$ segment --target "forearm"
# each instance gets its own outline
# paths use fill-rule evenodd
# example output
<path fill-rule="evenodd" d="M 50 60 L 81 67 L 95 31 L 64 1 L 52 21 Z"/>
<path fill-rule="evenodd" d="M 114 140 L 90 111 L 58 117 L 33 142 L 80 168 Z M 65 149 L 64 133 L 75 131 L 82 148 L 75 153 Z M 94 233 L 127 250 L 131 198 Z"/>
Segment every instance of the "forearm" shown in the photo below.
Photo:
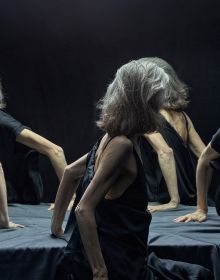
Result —
<path fill-rule="evenodd" d="M 190 149 L 197 158 L 199 158 L 204 150 L 205 148 L 205 146 L 203 142 L 202 142 L 197 146 L 195 146 L 191 144 L 189 145 Z"/>
<path fill-rule="evenodd" d="M 167 186 L 167 187 L 170 197 L 171 202 L 176 203 L 178 204 L 180 199 L 179 200 L 178 186 L 177 181 L 176 168 L 174 156 L 172 152 L 168 155 L 164 155 L 160 153 L 158 153 L 158 159 L 161 170 L 162 173 Z"/>
<path fill-rule="evenodd" d="M 100 277 L 105 275 L 106 273 L 106 268 L 99 241 L 97 230 L 96 222 L 95 218 L 94 211 L 88 210 L 82 210 L 79 206 L 76 210 L 76 215 L 77 221 L 79 228 L 82 241 L 92 270 L 94 275 L 98 272 Z"/>
<path fill-rule="evenodd" d="M 57 192 L 55 203 L 54 212 L 52 220 L 52 227 L 60 227 L 62 224 L 69 204 L 78 185 L 79 179 L 73 179 L 68 172 L 64 172 L 63 176 L 61 180 L 60 185 Z"/>
<path fill-rule="evenodd" d="M 207 201 L 207 196 L 208 190 L 210 183 L 212 175 L 212 171 L 211 168 L 208 163 L 204 162 L 202 159 L 198 161 L 198 163 L 196 175 L 197 195 L 197 209 L 203 211 L 207 213 L 208 212 Z"/>
<path fill-rule="evenodd" d="M 155 133 L 151 134 L 145 134 L 144 136 L 154 149 L 157 152 L 159 164 L 169 192 L 171 202 L 178 204 L 179 202 L 179 197 L 177 180 L 176 171 L 175 160 L 173 151 L 168 145 L 161 134 L 159 133 Z"/>
<path fill-rule="evenodd" d="M 60 180 L 61 180 L 64 170 L 67 164 L 66 161 L 63 149 L 59 146 L 39 135 L 28 129 L 25 129 L 17 136 L 16 141 L 33 149 L 46 156 L 50 159 L 52 165 L 59 179 Z"/>
<path fill-rule="evenodd" d="M 48 156 L 55 171 L 59 179 L 61 181 L 64 170 L 67 165 L 67 163 L 64 154 L 62 150 L 58 151 L 51 151 L 48 155 Z"/>
<path fill-rule="evenodd" d="M 0 226 L 7 226 L 9 223 L 8 211 L 7 200 L 6 184 L 5 182 L 4 173 L 2 168 L 0 165 Z"/>

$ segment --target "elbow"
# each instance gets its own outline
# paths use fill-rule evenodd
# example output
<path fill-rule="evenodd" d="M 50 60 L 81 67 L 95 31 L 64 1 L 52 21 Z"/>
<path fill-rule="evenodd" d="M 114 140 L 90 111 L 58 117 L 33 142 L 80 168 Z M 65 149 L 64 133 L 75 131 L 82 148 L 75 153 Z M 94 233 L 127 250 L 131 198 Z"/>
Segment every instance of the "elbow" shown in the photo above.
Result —
<path fill-rule="evenodd" d="M 207 158 L 205 154 L 206 153 L 202 153 L 198 160 L 198 167 L 205 169 L 208 169 L 210 166 L 210 162 Z"/>
<path fill-rule="evenodd" d="M 64 176 L 67 177 L 71 179 L 75 179 L 75 174 L 74 167 L 70 165 L 67 165 L 64 169 Z"/>
<path fill-rule="evenodd" d="M 62 147 L 56 145 L 56 146 L 51 148 L 49 152 L 50 156 L 57 158 L 63 158 L 64 156 L 64 152 L 62 148 Z"/>
<path fill-rule="evenodd" d="M 207 169 L 211 166 L 210 165 L 211 158 L 208 156 L 207 147 L 201 154 L 198 160 L 198 168 Z"/>
<path fill-rule="evenodd" d="M 64 176 L 70 178 L 70 179 L 75 181 L 76 180 L 80 179 L 82 176 L 82 175 L 79 169 L 76 164 L 73 163 L 68 165 L 64 168 Z"/>
<path fill-rule="evenodd" d="M 74 211 L 77 218 L 83 217 L 84 216 L 86 212 L 86 208 L 82 206 L 81 206 L 78 204 L 75 209 Z"/>
<path fill-rule="evenodd" d="M 94 213 L 93 209 L 83 204 L 81 204 L 79 203 L 76 207 L 74 213 L 75 211 L 75 213 L 77 220 L 79 220 L 84 219 L 90 215 L 93 215 Z"/>
<path fill-rule="evenodd" d="M 169 162 L 174 159 L 174 153 L 172 148 L 168 147 L 166 149 L 162 149 L 158 151 L 158 157 L 164 161 Z"/>

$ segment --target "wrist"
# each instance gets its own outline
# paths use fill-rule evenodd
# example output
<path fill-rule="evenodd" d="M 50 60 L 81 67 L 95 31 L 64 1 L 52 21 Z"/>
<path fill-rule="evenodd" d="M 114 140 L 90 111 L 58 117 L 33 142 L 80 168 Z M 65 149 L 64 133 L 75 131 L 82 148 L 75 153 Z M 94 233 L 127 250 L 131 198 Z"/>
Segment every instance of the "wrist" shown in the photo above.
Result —
<path fill-rule="evenodd" d="M 208 213 L 208 208 L 206 207 L 200 207 L 198 206 L 196 211 L 201 213 L 206 214 Z"/>
<path fill-rule="evenodd" d="M 176 206 L 176 208 L 179 204 L 179 200 L 177 199 L 174 199 L 170 200 L 169 204 L 173 205 L 171 206 Z"/>
<path fill-rule="evenodd" d="M 93 268 L 92 270 L 94 278 L 95 277 L 106 277 L 108 274 L 107 269 L 105 265 L 101 265 L 103 266 Z"/>
<path fill-rule="evenodd" d="M 9 218 L 3 218 L 5 217 L 2 218 L 1 216 L 0 221 L 0 228 L 5 228 L 9 227 Z"/>
<path fill-rule="evenodd" d="M 51 229 L 52 233 L 59 231 L 62 227 L 62 224 L 57 222 L 52 221 L 51 225 Z"/>

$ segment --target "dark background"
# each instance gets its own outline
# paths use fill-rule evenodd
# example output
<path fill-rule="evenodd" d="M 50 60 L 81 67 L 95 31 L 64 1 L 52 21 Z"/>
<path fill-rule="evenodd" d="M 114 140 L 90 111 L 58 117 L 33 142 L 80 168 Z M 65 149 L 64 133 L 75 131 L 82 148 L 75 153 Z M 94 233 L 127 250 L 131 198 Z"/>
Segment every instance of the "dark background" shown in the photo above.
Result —
<path fill-rule="evenodd" d="M 168 61 L 176 70 L 179 75 L 189 86 L 191 103 L 188 112 L 203 140 L 207 143 L 220 125 L 219 121 L 220 89 L 220 6 L 219 1 L 175 0 L 108 0 L 0 0 L 0 73 L 4 90 L 7 95 L 8 110 L 13 116 L 39 133 L 57 144 L 62 146 L 65 151 L 68 162 L 72 161 L 82 154 L 88 151 L 99 134 L 94 124 L 95 114 L 94 104 L 104 93 L 107 85 L 111 80 L 118 67 L 132 59 L 149 56 L 158 56 Z M 53 199 L 58 182 L 49 161 L 41 156 L 40 166 L 46 188 L 45 193 L 45 201 Z"/>

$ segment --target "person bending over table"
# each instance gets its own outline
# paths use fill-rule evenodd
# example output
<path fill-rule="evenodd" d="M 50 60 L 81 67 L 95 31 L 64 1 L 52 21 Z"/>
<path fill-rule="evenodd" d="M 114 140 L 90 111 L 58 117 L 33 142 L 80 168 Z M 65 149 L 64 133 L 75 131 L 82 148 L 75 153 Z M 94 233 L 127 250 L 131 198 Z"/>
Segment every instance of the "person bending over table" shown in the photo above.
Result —
<path fill-rule="evenodd" d="M 188 116 L 184 111 L 188 105 L 188 90 L 185 84 L 180 81 L 175 71 L 166 61 L 159 59 L 158 63 L 165 73 L 169 75 L 174 90 L 169 90 L 163 100 L 162 108 L 160 109 L 160 113 L 163 117 L 165 121 L 165 125 L 157 132 L 149 134 L 143 134 L 150 145 L 143 143 L 143 156 L 146 161 L 145 177 L 148 184 L 148 193 L 150 201 L 155 201 L 161 203 L 158 205 L 151 205 L 147 208 L 152 212 L 177 208 L 180 203 L 188 205 L 196 205 L 196 181 L 195 177 L 196 169 L 196 163 L 194 158 L 192 157 L 191 152 L 198 158 L 201 154 L 205 147 L 192 122 Z M 155 57 L 149 59 L 154 62 Z M 152 164 L 152 168 L 148 167 Z M 144 59 L 139 60 L 144 62 Z"/>
<path fill-rule="evenodd" d="M 57 194 L 51 228 L 52 233 L 58 237 L 63 237 L 62 223 L 70 200 L 77 187 L 76 198 L 68 222 L 65 236 L 69 241 L 67 246 L 58 262 L 55 279 L 94 280 L 140 280 L 167 279 L 165 275 L 169 275 L 169 279 L 177 279 L 176 275 L 182 272 L 181 280 L 196 279 L 195 275 L 200 275 L 196 269 L 188 269 L 191 263 L 179 269 L 175 266 L 175 271 L 171 271 L 172 265 L 158 267 L 163 263 L 155 259 L 153 270 L 147 264 L 148 247 L 147 243 L 151 214 L 146 210 L 148 198 L 140 149 L 140 137 L 143 133 L 152 132 L 159 128 L 161 121 L 161 117 L 158 113 L 164 92 L 171 86 L 169 76 L 154 62 L 146 61 L 142 63 L 131 61 L 120 68 L 117 72 L 115 78 L 108 88 L 104 98 L 100 101 L 99 106 L 101 113 L 97 124 L 105 134 L 94 146 L 90 152 L 66 167 Z M 202 269 L 202 279 L 207 279 L 206 270 Z M 195 266 L 201 271 L 200 266 Z"/>
<path fill-rule="evenodd" d="M 5 176 L 7 180 L 7 175 L 3 173 L 8 169 L 4 170 L 4 164 L 7 165 L 13 164 L 12 160 L 12 156 L 14 151 L 15 146 L 15 142 L 20 143 L 48 157 L 59 179 L 61 180 L 64 169 L 67 165 L 63 150 L 60 146 L 58 146 L 45 138 L 37 134 L 16 120 L 10 115 L 2 110 L 6 107 L 5 106 L 4 97 L 0 87 L 0 131 L 1 137 L 0 142 L 2 151 L 0 157 L 0 223 L 0 228 L 18 228 L 22 226 L 16 224 L 9 221 L 8 213 L 7 198 L 6 183 Z M 40 196 L 36 193 L 39 191 L 35 189 L 36 196 Z M 10 160 L 6 160 L 8 156 Z"/>
<path fill-rule="evenodd" d="M 188 222 L 193 221 L 202 222 L 207 219 L 208 211 L 207 199 L 208 191 L 211 181 L 213 171 L 212 168 L 216 166 L 219 170 L 220 150 L 220 127 L 212 138 L 211 142 L 207 146 L 201 155 L 198 162 L 196 175 L 197 193 L 197 208 L 195 212 L 176 218 L 174 221 L 179 222 Z M 220 215 L 220 188 L 218 188 L 215 196 L 215 200 L 216 208 L 218 215 Z"/>

